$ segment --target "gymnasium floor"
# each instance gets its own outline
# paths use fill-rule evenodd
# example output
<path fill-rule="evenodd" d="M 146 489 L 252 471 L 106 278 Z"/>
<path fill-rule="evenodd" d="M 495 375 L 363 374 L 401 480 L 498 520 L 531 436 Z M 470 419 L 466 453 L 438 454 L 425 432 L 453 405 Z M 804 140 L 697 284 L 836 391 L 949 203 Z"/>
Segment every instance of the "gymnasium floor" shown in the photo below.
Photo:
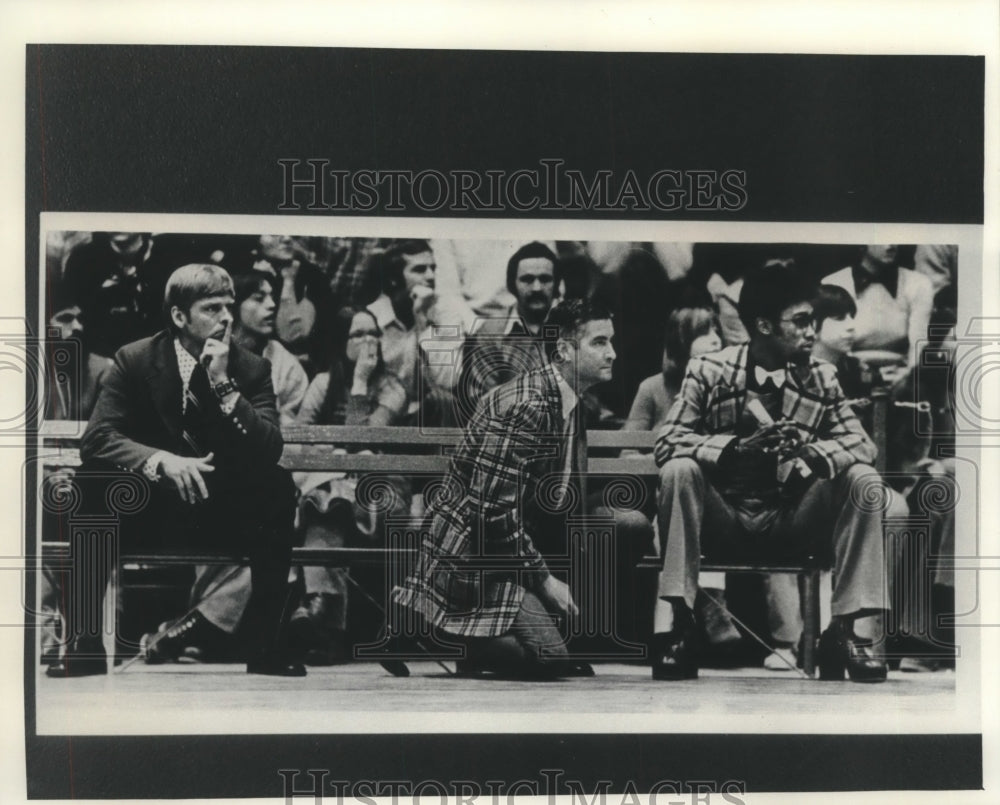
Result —
<path fill-rule="evenodd" d="M 411 677 L 397 680 L 372 662 L 309 670 L 308 677 L 291 679 L 246 675 L 244 665 L 133 665 L 112 675 L 61 680 L 37 675 L 37 733 L 114 735 L 267 733 L 284 734 L 435 731 L 566 732 L 960 732 L 977 710 L 974 691 L 955 692 L 963 678 L 952 671 L 911 674 L 892 671 L 887 682 L 874 685 L 817 681 L 761 669 L 702 669 L 699 680 L 654 683 L 645 666 L 609 663 L 597 664 L 595 677 L 543 683 L 451 678 L 434 662 L 410 662 Z"/>

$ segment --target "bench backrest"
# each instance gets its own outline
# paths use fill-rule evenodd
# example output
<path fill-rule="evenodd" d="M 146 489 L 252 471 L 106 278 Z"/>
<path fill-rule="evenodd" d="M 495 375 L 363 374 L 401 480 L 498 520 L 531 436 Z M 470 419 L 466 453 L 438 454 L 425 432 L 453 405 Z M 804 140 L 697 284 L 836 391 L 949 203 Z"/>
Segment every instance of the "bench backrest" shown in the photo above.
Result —
<path fill-rule="evenodd" d="M 463 430 L 455 428 L 426 429 L 411 427 L 291 426 L 283 429 L 285 445 L 281 465 L 292 471 L 333 471 L 356 472 L 393 471 L 403 473 L 444 473 L 447 469 L 450 455 L 462 439 Z M 641 432 L 596 430 L 588 432 L 588 447 L 593 454 L 588 461 L 588 470 L 593 473 L 653 476 L 657 471 L 651 455 L 608 456 L 623 449 L 651 451 L 655 440 L 655 432 Z M 42 455 L 50 461 L 66 467 L 80 463 L 75 446 L 87 423 L 75 422 L 46 422 L 40 432 L 45 448 Z"/>

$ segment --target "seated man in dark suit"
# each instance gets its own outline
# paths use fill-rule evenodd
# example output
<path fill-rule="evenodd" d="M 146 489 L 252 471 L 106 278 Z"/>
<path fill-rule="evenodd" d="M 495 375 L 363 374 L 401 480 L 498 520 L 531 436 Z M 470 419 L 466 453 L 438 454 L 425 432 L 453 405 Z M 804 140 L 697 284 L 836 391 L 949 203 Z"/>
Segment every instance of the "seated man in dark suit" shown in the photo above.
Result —
<path fill-rule="evenodd" d="M 819 642 L 820 677 L 875 682 L 886 680 L 886 662 L 855 631 L 856 622 L 873 636 L 887 603 L 881 508 L 865 503 L 881 480 L 870 465 L 877 451 L 843 395 L 833 365 L 809 357 L 815 338 L 813 288 L 794 265 L 758 266 L 747 271 L 739 305 L 739 314 L 750 336 L 750 343 L 692 359 L 657 441 L 654 455 L 660 470 L 659 530 L 664 556 L 654 621 L 653 678 L 678 679 L 697 677 L 698 665 L 693 649 L 694 623 L 692 614 L 701 555 L 720 551 L 725 558 L 787 560 L 832 548 L 834 567 L 832 621 Z"/>
<path fill-rule="evenodd" d="M 103 536 L 100 530 L 77 527 L 90 519 L 117 515 L 117 536 L 125 546 L 188 548 L 201 553 L 218 550 L 249 555 L 253 588 L 245 617 L 253 643 L 248 654 L 247 672 L 289 676 L 304 676 L 304 667 L 288 661 L 282 642 L 296 493 L 290 475 L 277 464 L 284 449 L 268 361 L 230 343 L 234 299 L 232 279 L 221 267 L 192 263 L 173 272 L 166 286 L 164 305 L 170 329 L 120 348 L 107 375 L 81 443 L 82 467 L 76 478 L 81 502 L 69 523 L 73 532 L 73 601 L 79 607 L 85 598 L 95 599 L 105 587 L 111 563 L 87 561 L 110 547 L 92 544 Z M 68 623 L 80 623 L 61 663 L 50 667 L 47 674 L 56 677 L 106 673 L 107 663 L 101 640 L 100 607 L 67 614 Z M 131 489 L 138 498 L 125 501 L 115 487 Z"/>

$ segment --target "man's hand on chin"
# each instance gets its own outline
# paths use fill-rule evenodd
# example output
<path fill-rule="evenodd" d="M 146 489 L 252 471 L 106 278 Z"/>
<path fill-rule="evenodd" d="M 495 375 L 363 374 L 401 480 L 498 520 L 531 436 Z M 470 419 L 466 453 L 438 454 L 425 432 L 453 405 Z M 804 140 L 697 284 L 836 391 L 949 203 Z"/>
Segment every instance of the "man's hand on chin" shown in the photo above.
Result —
<path fill-rule="evenodd" d="M 231 320 L 227 324 L 221 339 L 207 338 L 202 351 L 198 361 L 205 369 L 210 382 L 213 386 L 228 380 L 228 365 L 232 327 Z"/>

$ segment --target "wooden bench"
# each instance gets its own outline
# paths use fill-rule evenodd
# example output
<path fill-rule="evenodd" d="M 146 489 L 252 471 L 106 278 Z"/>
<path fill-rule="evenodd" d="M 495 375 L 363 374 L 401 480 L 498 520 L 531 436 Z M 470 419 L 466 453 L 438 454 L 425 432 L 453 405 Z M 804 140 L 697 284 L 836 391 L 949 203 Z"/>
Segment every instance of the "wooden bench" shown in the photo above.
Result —
<path fill-rule="evenodd" d="M 379 428 L 354 428 L 334 426 L 294 426 L 283 429 L 285 444 L 281 465 L 293 472 L 322 471 L 392 474 L 431 479 L 445 474 L 451 454 L 462 438 L 461 429 Z M 802 580 L 800 587 L 803 622 L 803 669 L 809 677 L 815 674 L 815 649 L 820 633 L 819 576 L 824 567 L 821 557 L 809 556 L 799 563 L 731 563 L 705 560 L 701 568 L 707 571 L 797 574 Z M 588 431 L 588 444 L 591 455 L 588 459 L 588 475 L 640 478 L 644 484 L 658 475 L 652 454 L 617 456 L 619 450 L 651 450 L 655 440 L 655 432 Z M 293 564 L 347 567 L 385 561 L 390 552 L 384 548 L 297 548 L 293 549 Z M 79 466 L 79 453 L 73 446 L 86 423 L 52 422 L 44 425 L 40 455 L 46 465 Z M 128 553 L 119 557 L 120 564 L 149 565 L 232 564 L 246 562 L 246 557 L 214 553 L 198 554 L 187 552 Z M 42 546 L 50 560 L 58 564 L 69 559 L 69 542 L 47 542 Z M 660 558 L 651 555 L 640 563 L 639 568 L 650 573 L 660 568 Z"/>

